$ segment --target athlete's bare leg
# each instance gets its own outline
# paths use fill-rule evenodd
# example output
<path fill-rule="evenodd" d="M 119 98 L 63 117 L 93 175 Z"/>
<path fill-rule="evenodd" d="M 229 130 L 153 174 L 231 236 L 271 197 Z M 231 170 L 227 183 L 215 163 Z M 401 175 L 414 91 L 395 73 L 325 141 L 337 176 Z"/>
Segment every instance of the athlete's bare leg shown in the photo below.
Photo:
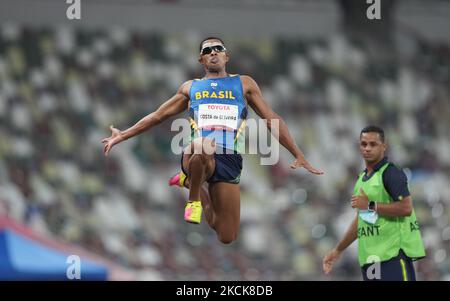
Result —
<path fill-rule="evenodd" d="M 214 173 L 215 165 L 214 155 L 201 153 L 195 153 L 193 148 L 197 147 L 197 151 L 201 145 L 211 147 L 211 141 L 206 139 L 196 139 L 184 151 L 182 164 L 185 171 L 187 171 L 187 177 L 184 184 L 189 190 L 189 201 L 201 200 L 206 220 L 210 227 L 216 231 L 218 238 L 222 243 L 227 244 L 236 240 L 240 225 L 240 185 L 234 184 L 223 182 L 210 183 L 207 191 L 204 185 L 206 180 Z"/>
<path fill-rule="evenodd" d="M 204 184 L 201 188 L 200 195 L 202 204 L 207 222 L 211 228 L 215 230 L 220 241 L 225 244 L 230 243 L 236 239 L 240 226 L 240 187 L 238 184 L 234 184 L 223 182 L 218 182 L 209 184 L 209 193 Z M 187 178 L 184 185 L 189 188 L 189 178 Z"/>
<path fill-rule="evenodd" d="M 208 190 L 208 185 L 209 184 L 205 183 L 201 186 L 200 193 L 200 198 L 204 212 L 206 220 L 209 226 L 213 229 L 215 229 L 214 226 L 214 217 L 213 212 L 211 208 L 211 201 Z M 189 189 L 190 185 L 190 181 L 187 177 L 184 183 L 185 188 Z"/>
<path fill-rule="evenodd" d="M 214 220 L 214 228 L 220 241 L 225 244 L 231 243 L 236 240 L 240 225 L 240 188 L 239 184 L 235 184 L 223 182 L 209 183 L 209 193 L 211 200 L 211 204 Z"/>
<path fill-rule="evenodd" d="M 214 229 L 214 218 L 210 209 L 210 199 L 207 190 L 203 187 L 202 187 L 206 180 L 210 178 L 214 172 L 215 167 L 214 152 L 215 147 L 214 142 L 206 138 L 196 138 L 184 151 L 182 165 L 188 176 L 185 182 L 185 187 L 189 188 L 189 201 L 201 200 L 207 222 L 210 226 L 210 227 Z"/>

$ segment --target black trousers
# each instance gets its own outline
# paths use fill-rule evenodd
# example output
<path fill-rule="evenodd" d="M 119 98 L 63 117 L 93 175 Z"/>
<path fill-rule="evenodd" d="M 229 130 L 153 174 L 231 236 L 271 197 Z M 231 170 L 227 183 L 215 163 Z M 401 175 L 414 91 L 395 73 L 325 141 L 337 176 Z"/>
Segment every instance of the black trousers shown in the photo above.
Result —
<path fill-rule="evenodd" d="M 382 262 L 378 264 L 370 264 L 366 265 L 361 268 L 364 281 L 416 281 L 415 272 L 412 259 L 406 256 L 402 250 L 400 250 L 399 255 L 389 260 Z"/>

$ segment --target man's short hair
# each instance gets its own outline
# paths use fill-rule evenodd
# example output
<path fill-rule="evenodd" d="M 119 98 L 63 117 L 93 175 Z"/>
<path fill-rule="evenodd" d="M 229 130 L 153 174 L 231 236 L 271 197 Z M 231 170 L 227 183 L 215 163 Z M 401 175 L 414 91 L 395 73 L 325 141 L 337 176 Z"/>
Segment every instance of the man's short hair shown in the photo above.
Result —
<path fill-rule="evenodd" d="M 208 37 L 204 39 L 200 42 L 199 49 L 199 53 L 202 49 L 203 43 L 208 40 L 216 40 L 220 41 L 224 46 L 225 44 L 222 39 L 221 39 L 217 37 Z"/>
<path fill-rule="evenodd" d="M 384 130 L 380 127 L 375 125 L 370 125 L 365 127 L 361 130 L 360 136 L 360 138 L 363 133 L 368 133 L 373 132 L 378 133 L 380 137 L 380 139 L 384 144 L 385 138 Z"/>

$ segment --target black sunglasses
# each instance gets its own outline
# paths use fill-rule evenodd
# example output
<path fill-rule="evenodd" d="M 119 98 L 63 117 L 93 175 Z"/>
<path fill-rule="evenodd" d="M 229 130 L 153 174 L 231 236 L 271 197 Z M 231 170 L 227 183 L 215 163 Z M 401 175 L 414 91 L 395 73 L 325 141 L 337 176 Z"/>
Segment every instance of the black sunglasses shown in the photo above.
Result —
<path fill-rule="evenodd" d="M 201 50 L 201 55 L 204 55 L 212 53 L 213 49 L 216 52 L 225 52 L 226 50 L 226 48 L 222 45 L 213 45 L 215 46 L 210 46 L 206 47 Z"/>

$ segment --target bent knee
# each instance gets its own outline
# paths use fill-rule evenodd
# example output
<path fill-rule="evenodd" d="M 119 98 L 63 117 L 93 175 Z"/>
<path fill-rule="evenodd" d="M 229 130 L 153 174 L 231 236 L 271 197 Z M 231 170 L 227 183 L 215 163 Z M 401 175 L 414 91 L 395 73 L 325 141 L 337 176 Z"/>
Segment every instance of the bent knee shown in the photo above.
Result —
<path fill-rule="evenodd" d="M 229 244 L 236 240 L 237 238 L 237 233 L 218 233 L 218 239 L 224 244 Z"/>
<path fill-rule="evenodd" d="M 191 142 L 190 149 L 191 154 L 200 154 L 211 155 L 215 153 L 216 147 L 215 142 L 212 140 L 207 138 L 199 137 L 195 139 Z"/>
<path fill-rule="evenodd" d="M 206 165 L 208 161 L 208 159 L 207 155 L 203 154 L 192 154 L 189 160 L 189 165 L 197 163 L 199 163 L 203 165 Z"/>

